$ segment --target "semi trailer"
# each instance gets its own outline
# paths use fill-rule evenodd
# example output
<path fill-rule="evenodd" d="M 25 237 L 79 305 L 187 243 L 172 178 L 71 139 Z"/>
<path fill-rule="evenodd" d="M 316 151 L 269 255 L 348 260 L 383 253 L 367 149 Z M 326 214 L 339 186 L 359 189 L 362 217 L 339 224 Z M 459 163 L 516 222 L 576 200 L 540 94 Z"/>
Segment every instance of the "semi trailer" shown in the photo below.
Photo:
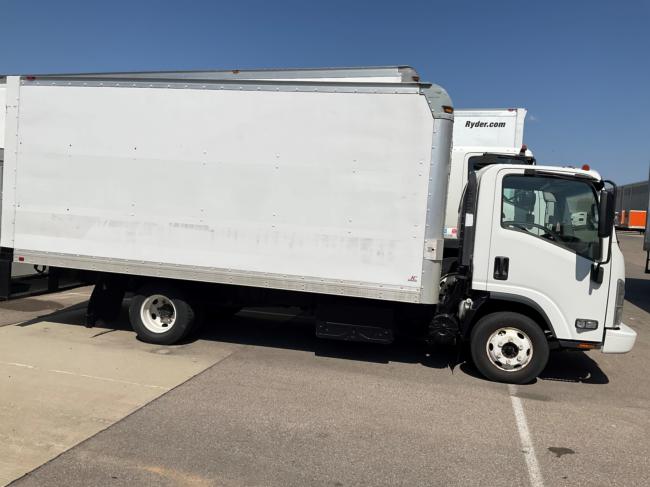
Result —
<path fill-rule="evenodd" d="M 458 214 L 458 261 L 453 272 L 442 273 L 444 231 L 454 112 L 452 101 L 442 87 L 423 81 L 411 67 L 296 70 L 19 76 L 7 77 L 6 133 L 0 228 L 0 259 L 9 262 L 31 262 L 86 272 L 97 279 L 86 316 L 90 324 L 115 314 L 127 292 L 133 293 L 129 307 L 130 323 L 140 339 L 161 345 L 177 343 L 191 332 L 202 310 L 225 311 L 247 306 L 299 306 L 313 321 L 317 337 L 387 343 L 406 330 L 427 341 L 468 342 L 476 368 L 489 379 L 512 383 L 529 382 L 544 369 L 551 349 L 574 349 L 621 353 L 631 350 L 637 334 L 621 322 L 624 290 L 624 262 L 613 231 L 614 193 L 595 171 L 516 164 L 491 164 L 469 172 Z M 577 226 L 574 214 L 589 213 Z"/>

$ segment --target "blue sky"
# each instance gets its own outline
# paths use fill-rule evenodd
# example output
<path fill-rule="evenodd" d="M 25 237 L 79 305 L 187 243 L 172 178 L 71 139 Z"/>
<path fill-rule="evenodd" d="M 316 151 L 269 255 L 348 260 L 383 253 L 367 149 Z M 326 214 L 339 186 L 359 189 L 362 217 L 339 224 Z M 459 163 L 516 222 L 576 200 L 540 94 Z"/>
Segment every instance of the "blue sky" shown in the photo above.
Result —
<path fill-rule="evenodd" d="M 450 92 L 456 107 L 526 107 L 529 111 L 525 140 L 542 163 L 579 165 L 586 163 L 620 184 L 647 178 L 650 155 L 650 0 L 610 1 L 550 0 L 534 2 L 490 0 L 368 1 L 184 1 L 173 0 L 48 1 L 0 0 L 0 73 L 23 73 L 123 71 L 377 65 L 407 64 L 416 67 L 423 79 L 441 84 Z"/>

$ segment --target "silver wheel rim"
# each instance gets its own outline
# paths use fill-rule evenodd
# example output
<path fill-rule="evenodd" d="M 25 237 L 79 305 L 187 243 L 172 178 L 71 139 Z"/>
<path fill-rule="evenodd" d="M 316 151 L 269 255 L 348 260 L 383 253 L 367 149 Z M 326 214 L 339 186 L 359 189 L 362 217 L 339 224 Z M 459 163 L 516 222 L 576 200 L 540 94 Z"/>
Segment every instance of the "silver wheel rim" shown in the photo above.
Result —
<path fill-rule="evenodd" d="M 508 372 L 513 372 L 524 368 L 531 362 L 533 355 L 533 346 L 532 342 L 526 333 L 516 328 L 508 327 L 504 327 L 498 329 L 490 335 L 486 345 L 486 350 L 488 357 L 492 364 L 501 370 Z"/>
<path fill-rule="evenodd" d="M 149 332 L 160 334 L 169 331 L 175 324 L 177 316 L 177 312 L 172 300 L 164 295 L 157 294 L 147 297 L 141 306 L 140 311 L 141 321 Z"/>

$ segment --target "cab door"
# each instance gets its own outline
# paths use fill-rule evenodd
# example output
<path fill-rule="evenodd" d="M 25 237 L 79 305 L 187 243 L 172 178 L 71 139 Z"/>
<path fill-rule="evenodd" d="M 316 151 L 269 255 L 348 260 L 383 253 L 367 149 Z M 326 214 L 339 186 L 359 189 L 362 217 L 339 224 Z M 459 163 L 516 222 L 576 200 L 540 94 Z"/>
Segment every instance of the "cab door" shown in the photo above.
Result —
<path fill-rule="evenodd" d="M 600 258 L 601 252 L 597 229 L 597 193 L 592 183 L 585 178 L 555 175 L 538 171 L 502 169 L 496 174 L 493 205 L 489 260 L 487 267 L 486 286 L 492 297 L 524 302 L 535 307 L 546 314 L 558 339 L 600 342 L 603 336 L 609 288 L 609 266 L 603 266 L 604 274 L 601 285 L 591 279 L 592 264 Z M 576 326 L 576 320 L 591 320 L 597 322 L 597 329 L 586 329 Z"/>

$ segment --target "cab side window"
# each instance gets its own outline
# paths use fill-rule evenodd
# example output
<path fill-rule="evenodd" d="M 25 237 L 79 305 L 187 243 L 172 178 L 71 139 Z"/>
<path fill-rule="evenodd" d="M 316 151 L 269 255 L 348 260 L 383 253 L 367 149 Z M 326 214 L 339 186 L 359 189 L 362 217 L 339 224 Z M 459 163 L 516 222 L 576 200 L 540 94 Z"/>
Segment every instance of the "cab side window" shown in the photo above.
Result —
<path fill-rule="evenodd" d="M 600 241 L 597 234 L 597 211 L 598 205 L 595 189 L 587 182 L 565 179 L 556 177 L 513 175 L 503 178 L 501 226 L 509 230 L 523 232 L 558 245 L 589 259 L 596 260 L 600 254 Z"/>

